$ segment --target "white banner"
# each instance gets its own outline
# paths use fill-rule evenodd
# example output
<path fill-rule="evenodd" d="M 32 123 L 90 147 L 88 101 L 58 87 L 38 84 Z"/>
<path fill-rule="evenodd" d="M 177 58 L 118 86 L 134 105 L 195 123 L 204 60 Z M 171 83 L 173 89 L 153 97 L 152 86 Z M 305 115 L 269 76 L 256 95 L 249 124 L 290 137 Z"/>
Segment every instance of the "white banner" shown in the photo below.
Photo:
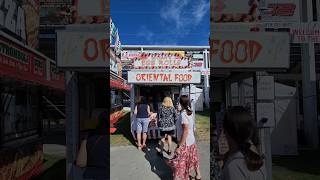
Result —
<path fill-rule="evenodd" d="M 107 37 L 105 32 L 79 32 L 61 31 L 57 31 L 57 61 L 59 67 L 80 68 L 91 68 L 89 67 L 99 68 L 108 67 L 107 61 L 109 61 L 108 56 L 108 49 L 107 49 L 109 41 Z"/>
<path fill-rule="evenodd" d="M 299 0 L 276 0 L 278 1 L 272 0 L 260 0 L 259 4 L 261 20 L 263 22 L 298 22 L 300 21 L 300 17 Z"/>
<path fill-rule="evenodd" d="M 310 23 L 306 23 L 294 24 L 291 28 L 290 30 L 293 37 L 293 43 L 320 43 L 320 23 L 317 23 L 314 22 Z"/>
<path fill-rule="evenodd" d="M 259 33 L 245 32 L 215 32 L 213 39 L 210 43 L 211 45 L 211 66 L 214 68 L 289 68 L 289 56 L 290 52 L 289 45 L 289 34 L 285 33 L 279 33 L 271 32 L 273 33 L 263 32 Z"/>
<path fill-rule="evenodd" d="M 143 84 L 148 84 L 146 83 L 153 84 L 197 84 L 201 82 L 201 76 L 200 72 L 179 71 L 170 72 L 152 71 L 142 72 L 144 71 L 128 71 L 128 83 Z"/>

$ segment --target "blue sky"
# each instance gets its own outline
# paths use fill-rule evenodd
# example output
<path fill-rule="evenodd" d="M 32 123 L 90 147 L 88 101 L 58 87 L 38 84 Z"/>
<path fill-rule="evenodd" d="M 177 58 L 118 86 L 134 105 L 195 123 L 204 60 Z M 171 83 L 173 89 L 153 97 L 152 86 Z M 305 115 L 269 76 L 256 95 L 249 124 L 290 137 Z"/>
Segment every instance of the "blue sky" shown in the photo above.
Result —
<path fill-rule="evenodd" d="M 210 30 L 210 16 L 209 12 L 210 6 L 210 0 L 110 0 L 110 10 L 111 16 L 115 24 L 119 31 L 120 39 L 123 45 L 137 45 L 141 44 L 150 45 L 208 45 L 209 34 Z"/>

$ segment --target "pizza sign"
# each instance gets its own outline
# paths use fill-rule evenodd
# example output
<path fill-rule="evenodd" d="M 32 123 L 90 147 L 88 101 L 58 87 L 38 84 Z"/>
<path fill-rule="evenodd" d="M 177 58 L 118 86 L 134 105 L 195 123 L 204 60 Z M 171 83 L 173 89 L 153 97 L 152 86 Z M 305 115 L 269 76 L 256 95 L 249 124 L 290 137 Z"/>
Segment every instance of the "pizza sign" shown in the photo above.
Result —
<path fill-rule="evenodd" d="M 22 38 L 24 41 L 26 38 L 25 17 L 25 13 L 22 7 L 14 0 L 0 0 L 0 26 L 2 26 L 6 28 L 6 29 Z"/>

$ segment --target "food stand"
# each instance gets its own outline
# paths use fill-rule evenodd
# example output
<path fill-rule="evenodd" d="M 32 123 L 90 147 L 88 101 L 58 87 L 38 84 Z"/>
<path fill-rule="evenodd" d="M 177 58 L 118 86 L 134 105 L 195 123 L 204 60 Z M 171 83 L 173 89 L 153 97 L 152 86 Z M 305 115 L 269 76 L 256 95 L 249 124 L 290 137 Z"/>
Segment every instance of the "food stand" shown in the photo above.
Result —
<path fill-rule="evenodd" d="M 140 52 L 138 56 L 133 59 L 133 69 L 128 72 L 128 82 L 131 86 L 130 96 L 131 102 L 131 131 L 134 137 L 136 128 L 135 123 L 135 118 L 133 114 L 135 105 L 141 96 L 147 97 L 152 103 L 154 112 L 156 112 L 164 97 L 169 96 L 176 102 L 181 94 L 187 94 L 191 93 L 186 91 L 191 84 L 199 84 L 201 81 L 201 73 L 192 71 L 192 57 L 185 54 L 185 52 L 183 51 L 152 50 L 145 50 Z M 148 137 L 156 139 L 160 137 L 160 133 L 155 124 L 151 124 L 149 128 Z"/>
<path fill-rule="evenodd" d="M 44 105 L 43 97 L 50 96 L 50 94 L 64 94 L 64 75 L 57 70 L 56 63 L 39 52 L 12 37 L 6 33 L 0 32 L 0 120 L 1 124 L 0 129 L 1 133 L 0 138 L 0 179 L 29 179 L 40 174 L 43 168 L 42 129 L 42 125 Z"/>

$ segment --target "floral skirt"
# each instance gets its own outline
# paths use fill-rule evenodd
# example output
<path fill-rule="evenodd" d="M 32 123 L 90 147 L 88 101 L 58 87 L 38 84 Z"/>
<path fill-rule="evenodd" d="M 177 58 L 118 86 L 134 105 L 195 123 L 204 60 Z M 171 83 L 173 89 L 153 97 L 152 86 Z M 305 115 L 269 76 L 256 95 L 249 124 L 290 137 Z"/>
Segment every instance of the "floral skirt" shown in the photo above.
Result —
<path fill-rule="evenodd" d="M 167 164 L 172 168 L 174 180 L 187 180 L 189 179 L 189 175 L 191 172 L 191 171 L 197 169 L 195 168 L 199 168 L 199 157 L 196 144 L 194 144 L 190 146 L 181 146 L 180 149 L 180 154 L 175 154 L 175 158 L 167 161 Z"/>

